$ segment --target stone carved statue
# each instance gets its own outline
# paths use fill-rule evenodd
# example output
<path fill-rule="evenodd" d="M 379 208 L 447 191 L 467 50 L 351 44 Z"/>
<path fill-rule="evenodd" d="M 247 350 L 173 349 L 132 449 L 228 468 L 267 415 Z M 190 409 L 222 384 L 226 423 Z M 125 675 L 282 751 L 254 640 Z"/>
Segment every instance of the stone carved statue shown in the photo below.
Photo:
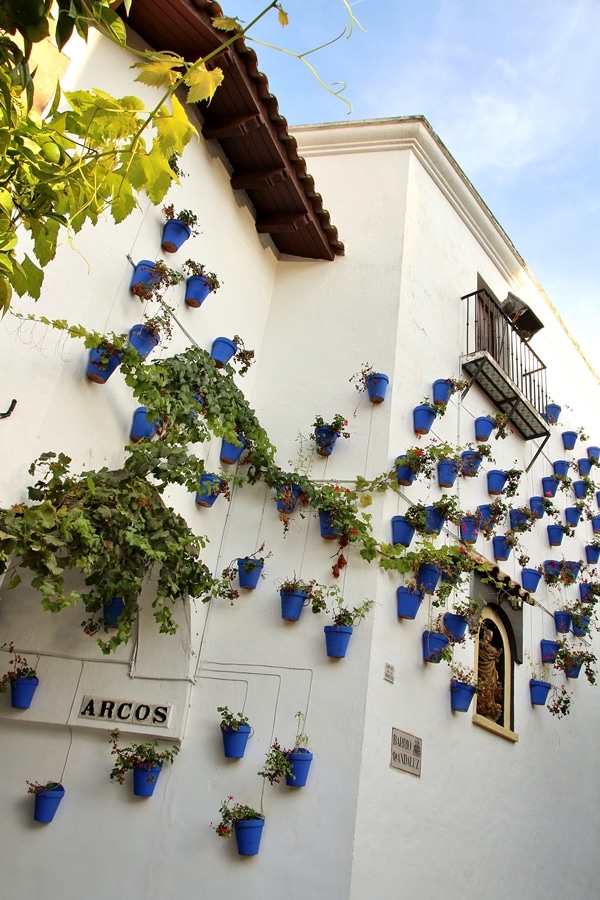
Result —
<path fill-rule="evenodd" d="M 480 683 L 477 698 L 477 712 L 495 722 L 499 720 L 502 714 L 503 687 L 500 680 L 498 668 L 498 662 L 502 654 L 502 649 L 492 646 L 493 631 L 483 625 L 480 630 L 478 664 L 478 676 Z"/>

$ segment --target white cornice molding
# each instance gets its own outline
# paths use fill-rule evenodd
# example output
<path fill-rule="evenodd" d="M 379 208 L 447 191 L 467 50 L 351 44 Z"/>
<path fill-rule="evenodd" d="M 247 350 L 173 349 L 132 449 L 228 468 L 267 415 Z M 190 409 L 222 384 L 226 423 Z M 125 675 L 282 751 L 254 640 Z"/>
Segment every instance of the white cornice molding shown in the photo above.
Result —
<path fill-rule="evenodd" d="M 460 167 L 424 117 L 416 116 L 345 123 L 335 123 L 293 128 L 293 134 L 297 141 L 300 153 L 307 159 L 317 156 L 408 151 L 412 152 L 484 250 L 494 262 L 508 282 L 516 288 L 522 281 L 522 269 L 532 278 L 524 261 L 502 228 Z"/>

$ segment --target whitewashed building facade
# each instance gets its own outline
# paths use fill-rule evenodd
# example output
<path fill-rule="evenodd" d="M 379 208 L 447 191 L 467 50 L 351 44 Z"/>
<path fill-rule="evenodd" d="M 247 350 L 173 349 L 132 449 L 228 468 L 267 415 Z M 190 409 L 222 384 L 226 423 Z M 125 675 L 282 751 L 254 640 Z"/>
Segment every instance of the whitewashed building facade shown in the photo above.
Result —
<path fill-rule="evenodd" d="M 294 512 L 286 535 L 277 516 L 274 491 L 260 484 L 232 488 L 232 499 L 201 510 L 186 490 L 172 488 L 168 500 L 209 543 L 204 559 L 214 573 L 264 543 L 270 555 L 258 588 L 234 602 L 181 600 L 177 636 L 158 635 L 151 618 L 152 583 L 143 590 L 136 638 L 108 658 L 80 628 L 81 608 L 50 615 L 27 583 L 1 593 L 0 644 L 11 643 L 37 667 L 40 683 L 30 710 L 12 710 L 9 695 L 0 696 L 3 801 L 0 852 L 6 897 L 87 898 L 229 897 L 348 898 L 413 896 L 554 898 L 598 896 L 595 854 L 599 824 L 595 765 L 600 728 L 598 692 L 582 678 L 569 681 L 573 712 L 560 720 L 530 703 L 528 654 L 537 661 L 541 639 L 556 639 L 552 613 L 578 586 L 522 593 L 516 552 L 498 565 L 512 597 L 505 727 L 489 728 L 478 714 L 451 712 L 448 666 L 423 662 L 421 635 L 435 611 L 426 596 L 415 621 L 397 619 L 396 589 L 410 578 L 365 562 L 351 545 L 338 583 L 351 605 L 372 597 L 375 609 L 353 634 L 346 659 L 333 661 L 324 654 L 323 617 L 304 613 L 296 624 L 282 621 L 277 583 L 292 575 L 330 584 L 332 543 L 322 540 L 315 511 Z M 236 379 L 275 445 L 280 464 L 345 487 L 391 470 L 397 456 L 416 443 L 412 413 L 437 379 L 475 377 L 468 392 L 455 394 L 420 446 L 435 440 L 463 446 L 472 441 L 474 418 L 501 410 L 482 388 L 483 369 L 462 367 L 488 353 L 513 394 L 512 429 L 506 440 L 491 440 L 495 464 L 485 459 L 478 478 L 459 478 L 454 490 L 464 511 L 488 503 L 487 468 L 524 470 L 513 505 L 526 506 L 558 459 L 586 457 L 586 442 L 564 451 L 560 432 L 583 426 L 592 445 L 600 443 L 599 383 L 552 305 L 487 207 L 424 118 L 410 118 L 300 127 L 293 136 L 331 216 L 312 209 L 285 225 L 259 210 L 257 194 L 236 185 L 227 142 L 245 137 L 201 137 L 189 146 L 181 163 L 186 176 L 168 200 L 198 212 L 202 232 L 168 260 L 175 268 L 190 254 L 218 273 L 224 285 L 196 311 L 179 304 L 174 339 L 154 351 L 153 360 L 197 344 L 208 351 L 215 336 L 241 334 L 257 360 L 244 380 Z M 0 422 L 2 506 L 26 501 L 29 463 L 47 449 L 69 454 L 75 471 L 121 464 L 136 403 L 118 370 L 103 387 L 85 380 L 87 351 L 40 325 L 7 317 L 2 322 L 4 408 L 16 398 L 14 414 Z M 78 254 L 64 246 L 48 270 L 39 311 L 102 331 L 127 332 L 141 313 L 129 291 L 132 260 L 160 258 L 161 212 L 149 203 L 116 228 L 107 220 L 77 237 Z M 544 367 L 534 379 L 538 393 L 527 399 L 525 383 L 499 347 L 475 347 L 474 292 L 499 300 L 513 293 L 541 327 L 530 341 L 499 311 L 496 319 L 525 361 L 532 350 Z M 111 782 L 108 731 L 118 723 L 124 738 L 181 743 L 179 757 L 163 770 L 153 798 L 141 801 Z M 273 740 L 294 741 L 296 711 L 302 711 L 314 758 L 306 788 L 271 786 L 256 775 Z M 126 53 L 97 40 L 68 76 L 80 88 L 98 84 L 117 95 L 136 92 Z M 259 855 L 245 859 L 210 829 L 228 795 L 263 811 L 266 821 Z M 369 511 L 375 538 L 391 541 L 391 519 L 419 500 L 430 502 L 443 494 L 434 479 L 374 495 Z M 549 549 L 544 518 L 522 540 L 534 567 L 548 558 L 584 559 L 592 525 L 584 519 L 558 550 Z M 254 730 L 242 761 L 223 759 L 217 706 L 246 713 Z M 66 793 L 52 824 L 34 824 L 25 780 L 61 780 Z M 315 416 L 339 413 L 347 417 L 350 440 L 338 442 L 330 458 L 316 456 L 309 436 Z M 367 361 L 390 378 L 385 403 L 373 405 L 348 380 Z M 393 766 L 392 729 L 420 738 L 420 765 L 415 775 Z M 286 236 L 315 225 L 322 259 L 292 254 Z M 219 471 L 220 438 L 201 448 L 208 471 Z M 477 639 L 455 647 L 455 659 L 476 665 Z M 557 426 L 544 421 L 546 401 L 563 407 Z M 480 534 L 474 549 L 493 564 L 492 543 Z M 449 523 L 436 544 L 457 543 L 459 530 Z M 152 721 L 145 708 L 168 707 L 168 722 Z M 514 426 L 520 408 L 536 436 Z M 557 507 L 572 505 L 571 494 L 558 492 Z M 266 179 L 259 190 L 268 193 L 280 182 Z M 92 697 L 96 716 L 81 715 Z M 134 726 L 127 713 L 142 709 Z M 598 644 L 595 630 L 584 645 Z M 201 114 L 189 111 L 201 130 Z"/>

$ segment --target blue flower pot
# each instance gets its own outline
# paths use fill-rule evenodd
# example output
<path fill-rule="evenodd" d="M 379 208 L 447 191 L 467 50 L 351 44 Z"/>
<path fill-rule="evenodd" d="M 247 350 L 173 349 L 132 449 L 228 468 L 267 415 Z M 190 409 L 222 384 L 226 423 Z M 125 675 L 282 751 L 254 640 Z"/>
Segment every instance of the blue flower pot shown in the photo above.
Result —
<path fill-rule="evenodd" d="M 247 590 L 254 590 L 258 585 L 265 563 L 252 557 L 246 557 L 244 558 L 238 558 L 238 578 L 240 588 Z"/>
<path fill-rule="evenodd" d="M 211 356 L 215 362 L 217 368 L 221 368 L 230 361 L 237 351 L 237 344 L 233 341 L 225 337 L 218 337 L 213 342 L 211 350 Z"/>
<path fill-rule="evenodd" d="M 564 611 L 554 611 L 555 628 L 558 633 L 569 633 L 571 626 L 571 616 L 570 612 Z"/>
<path fill-rule="evenodd" d="M 594 534 L 596 534 L 600 533 L 600 516 L 593 516 L 591 520 L 592 529 Z"/>
<path fill-rule="evenodd" d="M 455 484 L 458 473 L 458 464 L 455 462 L 446 460 L 437 462 L 437 478 L 439 487 L 447 488 L 451 487 Z"/>
<path fill-rule="evenodd" d="M 281 606 L 281 615 L 284 620 L 291 621 L 295 621 L 299 620 L 302 611 L 307 601 L 307 593 L 303 591 L 297 591 L 291 592 L 280 590 Z"/>
<path fill-rule="evenodd" d="M 158 420 L 148 421 L 147 416 L 147 410 L 145 406 L 140 406 L 134 413 L 130 433 L 130 441 L 136 443 L 142 440 L 154 437 L 157 433 L 159 422 Z"/>
<path fill-rule="evenodd" d="M 580 582 L 579 587 L 580 598 L 584 603 L 590 594 L 590 590 L 591 586 L 589 582 Z"/>
<path fill-rule="evenodd" d="M 416 434 L 427 434 L 432 426 L 436 416 L 435 410 L 428 406 L 424 405 L 419 405 L 413 409 L 413 426 Z"/>
<path fill-rule="evenodd" d="M 490 417 L 485 416 L 483 417 L 479 417 L 475 419 L 475 438 L 477 442 L 486 442 L 490 437 L 494 428 L 494 419 Z"/>
<path fill-rule="evenodd" d="M 157 345 L 160 341 L 160 334 L 154 329 L 140 323 L 135 325 L 130 329 L 128 338 L 130 344 L 138 353 L 142 358 L 146 358 Z"/>
<path fill-rule="evenodd" d="M 221 730 L 224 754 L 225 758 L 238 759 L 243 758 L 251 729 L 250 725 L 240 725 L 237 731 L 228 726 Z"/>
<path fill-rule="evenodd" d="M 462 640 L 466 632 L 468 622 L 465 616 L 448 612 L 443 615 L 444 628 L 447 634 L 454 643 Z"/>
<path fill-rule="evenodd" d="M 433 506 L 426 506 L 426 533 L 431 534 L 438 535 L 441 531 L 445 523 L 445 516 L 434 508 Z"/>
<path fill-rule="evenodd" d="M 411 589 L 402 586 L 397 589 L 397 614 L 398 618 L 414 620 L 420 608 L 423 597 L 422 593 L 416 589 Z"/>
<path fill-rule="evenodd" d="M 546 405 L 546 421 L 550 424 L 557 424 L 560 414 L 561 410 L 561 406 L 551 403 Z"/>
<path fill-rule="evenodd" d="M 59 805 L 65 794 L 65 788 L 61 785 L 56 783 L 49 789 L 41 792 L 35 795 L 34 810 L 34 820 L 41 823 L 52 823 Z"/>
<path fill-rule="evenodd" d="M 108 357 L 105 365 L 102 365 L 101 361 L 104 355 L 102 351 L 97 349 L 90 350 L 86 374 L 87 379 L 98 384 L 104 384 L 118 367 L 122 358 L 122 354 L 112 355 Z"/>
<path fill-rule="evenodd" d="M 481 516 L 480 525 L 480 529 L 485 529 L 488 525 L 491 519 L 491 506 L 487 504 L 477 506 L 478 510 Z"/>
<path fill-rule="evenodd" d="M 544 517 L 545 511 L 543 501 L 543 497 L 534 496 L 529 499 L 529 504 L 530 510 L 532 514 L 535 518 L 540 519 Z"/>
<path fill-rule="evenodd" d="M 199 308 L 210 293 L 212 289 L 210 285 L 204 277 L 193 275 L 186 280 L 185 297 L 185 302 L 188 307 L 195 308 Z"/>
<path fill-rule="evenodd" d="M 437 632 L 424 631 L 422 637 L 422 646 L 423 658 L 425 662 L 440 663 L 442 652 L 449 643 L 449 639 L 447 636 Z"/>
<path fill-rule="evenodd" d="M 591 471 L 592 463 L 588 457 L 578 459 L 578 464 L 579 474 L 582 476 L 589 475 Z"/>
<path fill-rule="evenodd" d="M 155 268 L 156 264 L 155 261 L 149 260 L 140 260 L 135 267 L 130 284 L 130 290 L 133 290 L 137 284 L 149 285 L 158 281 Z"/>
<path fill-rule="evenodd" d="M 553 468 L 554 474 L 561 477 L 565 477 L 568 475 L 570 466 L 568 461 L 564 460 L 557 460 L 553 462 Z"/>
<path fill-rule="evenodd" d="M 221 480 L 218 475 L 211 473 L 206 473 L 201 475 L 198 490 L 196 494 L 196 505 L 207 508 L 212 506 L 218 497 L 221 489 Z"/>
<path fill-rule="evenodd" d="M 463 542 L 470 544 L 475 544 L 480 530 L 479 519 L 477 516 L 465 516 L 461 519 L 460 526 L 460 537 Z"/>
<path fill-rule="evenodd" d="M 133 792 L 135 796 L 146 797 L 152 797 L 162 768 L 162 763 L 161 765 L 144 767 L 138 766 L 134 766 L 133 771 Z"/>
<path fill-rule="evenodd" d="M 313 758 L 313 754 L 307 750 L 300 748 L 291 753 L 288 758 L 292 770 L 292 774 L 286 776 L 286 785 L 298 788 L 305 787 Z"/>
<path fill-rule="evenodd" d="M 539 584 L 541 578 L 541 574 L 537 569 L 529 568 L 523 568 L 521 571 L 521 582 L 523 589 L 531 593 L 535 592 Z"/>
<path fill-rule="evenodd" d="M 532 705 L 537 705 L 544 706 L 546 702 L 548 694 L 551 688 L 551 683 L 534 679 L 530 679 L 529 685 L 530 687 L 530 696 Z"/>
<path fill-rule="evenodd" d="M 351 636 L 353 632 L 353 628 L 349 626 L 341 626 L 333 625 L 324 627 L 327 656 L 331 658 L 340 659 L 345 657 Z"/>
<path fill-rule="evenodd" d="M 487 472 L 487 483 L 488 493 L 491 495 L 497 495 L 501 494 L 505 486 L 507 480 L 507 476 L 505 472 L 501 470 L 491 470 Z"/>
<path fill-rule="evenodd" d="M 467 477 L 474 477 L 477 475 L 482 462 L 482 455 L 477 451 L 472 450 L 462 451 L 461 457 L 462 461 L 461 470 L 462 474 Z"/>
<path fill-rule="evenodd" d="M 541 649 L 541 658 L 543 663 L 554 663 L 557 657 L 558 650 L 559 646 L 557 642 L 542 639 L 540 643 Z"/>
<path fill-rule="evenodd" d="M 567 507 L 564 511 L 565 518 L 565 522 L 572 527 L 575 527 L 579 522 L 581 518 L 582 511 L 576 507 Z"/>
<path fill-rule="evenodd" d="M 565 561 L 565 566 L 570 574 L 575 579 L 577 578 L 580 572 L 581 568 L 581 563 L 578 561 Z"/>
<path fill-rule="evenodd" d="M 118 628 L 118 619 L 124 609 L 125 605 L 124 601 L 122 597 L 113 597 L 109 603 L 103 606 L 103 619 L 105 627 L 110 628 Z"/>
<path fill-rule="evenodd" d="M 450 681 L 451 695 L 451 707 L 453 711 L 467 712 L 469 708 L 476 690 L 475 686 L 454 679 Z"/>
<path fill-rule="evenodd" d="M 257 819 L 239 820 L 234 821 L 234 831 L 238 853 L 240 856 L 252 856 L 258 854 L 265 820 L 262 818 Z"/>
<path fill-rule="evenodd" d="M 523 530 L 527 527 L 528 521 L 526 514 L 522 510 L 514 509 L 510 509 L 509 514 L 510 530 Z"/>
<path fill-rule="evenodd" d="M 394 516 L 392 519 L 392 543 L 396 545 L 409 546 L 413 538 L 415 529 L 407 522 L 405 516 Z"/>
<path fill-rule="evenodd" d="M 494 556 L 497 561 L 507 561 L 512 551 L 512 546 L 506 543 L 505 536 L 501 535 L 493 536 L 493 548 Z"/>
<path fill-rule="evenodd" d="M 380 373 L 371 373 L 366 377 L 366 381 L 368 396 L 370 401 L 375 404 L 381 403 L 384 401 L 389 380 L 387 375 Z"/>
<path fill-rule="evenodd" d="M 589 459 L 593 464 L 597 464 L 600 458 L 600 447 L 594 446 L 588 446 L 587 449 L 587 454 Z"/>
<path fill-rule="evenodd" d="M 587 635 L 589 630 L 590 618 L 587 616 L 577 616 L 577 622 L 572 618 L 572 628 L 573 634 L 579 637 L 583 637 Z"/>
<path fill-rule="evenodd" d="M 448 403 L 451 393 L 452 383 L 450 379 L 439 379 L 433 382 L 433 402 L 437 404 L 445 405 Z"/>
<path fill-rule="evenodd" d="M 600 558 L 600 547 L 590 546 L 592 545 L 587 545 L 585 549 L 586 556 L 586 560 L 588 564 L 595 565 L 599 562 Z"/>
<path fill-rule="evenodd" d="M 299 498 L 302 492 L 298 484 L 293 483 L 281 485 L 277 488 L 276 499 L 276 504 L 278 511 L 293 512 L 295 509 Z"/>
<path fill-rule="evenodd" d="M 161 246 L 165 252 L 172 253 L 176 252 L 191 235 L 191 230 L 189 226 L 179 219 L 171 219 L 164 222 L 162 235 Z"/>
<path fill-rule="evenodd" d="M 38 677 L 32 678 L 19 678 L 11 679 L 10 683 L 11 695 L 11 704 L 12 708 L 23 709 L 29 709 L 39 681 Z"/>
<path fill-rule="evenodd" d="M 335 518 L 335 513 L 333 510 L 319 509 L 318 512 L 321 538 L 332 540 L 336 539 L 340 533 L 339 527 L 336 525 Z"/>
<path fill-rule="evenodd" d="M 587 491 L 587 487 L 585 481 L 579 480 L 573 482 L 573 488 L 576 499 L 584 499 L 586 495 Z"/>
<path fill-rule="evenodd" d="M 562 435 L 563 446 L 565 450 L 573 450 L 578 437 L 577 432 L 565 431 Z"/>
<path fill-rule="evenodd" d="M 582 667 L 582 663 L 575 663 L 574 665 L 565 669 L 565 674 L 567 678 L 575 679 L 579 677 L 580 671 Z"/>
<path fill-rule="evenodd" d="M 239 436 L 238 439 L 241 443 L 239 445 L 226 441 L 223 438 L 220 453 L 220 461 L 226 464 L 233 464 L 237 463 L 247 446 L 247 442 L 243 436 Z"/>
<path fill-rule="evenodd" d="M 542 486 L 543 496 L 549 498 L 555 497 L 558 487 L 559 483 L 557 479 L 552 476 L 547 476 L 542 478 Z"/>
<path fill-rule="evenodd" d="M 554 524 L 552 525 L 548 525 L 547 528 L 548 539 L 550 546 L 561 546 L 564 536 L 564 532 L 562 526 Z"/>
<path fill-rule="evenodd" d="M 315 429 L 315 441 L 317 449 L 317 454 L 321 456 L 327 456 L 331 455 L 338 437 L 338 432 L 334 430 L 330 424 L 326 424 Z"/>
<path fill-rule="evenodd" d="M 425 593 L 433 593 L 436 589 L 441 577 L 441 569 L 437 566 L 428 563 L 424 563 L 419 566 L 417 577 L 418 588 Z"/>
<path fill-rule="evenodd" d="M 396 475 L 398 484 L 404 486 L 408 486 L 412 484 L 415 478 L 415 473 L 411 467 L 407 464 L 405 464 L 406 457 L 399 456 L 395 461 L 396 469 Z"/>

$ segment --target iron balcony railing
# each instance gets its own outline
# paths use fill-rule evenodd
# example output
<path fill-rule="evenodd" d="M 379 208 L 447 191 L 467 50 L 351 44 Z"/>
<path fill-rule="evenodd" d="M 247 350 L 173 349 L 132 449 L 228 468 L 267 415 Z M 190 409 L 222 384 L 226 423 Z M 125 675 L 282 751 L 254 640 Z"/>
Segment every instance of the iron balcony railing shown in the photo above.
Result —
<path fill-rule="evenodd" d="M 460 298 L 467 303 L 467 341 L 466 354 L 462 359 L 463 367 L 496 404 L 501 411 L 508 413 L 510 418 L 526 438 L 542 436 L 548 433 L 545 417 L 547 404 L 546 367 L 508 315 L 502 310 L 484 288 Z"/>

